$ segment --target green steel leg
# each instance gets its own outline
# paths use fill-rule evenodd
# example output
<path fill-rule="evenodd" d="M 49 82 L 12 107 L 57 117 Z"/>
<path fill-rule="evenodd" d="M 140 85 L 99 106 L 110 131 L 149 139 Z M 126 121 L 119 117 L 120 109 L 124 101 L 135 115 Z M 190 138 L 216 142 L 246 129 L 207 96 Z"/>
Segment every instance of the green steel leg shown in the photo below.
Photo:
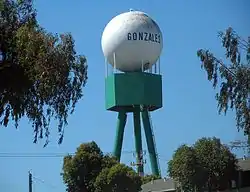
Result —
<path fill-rule="evenodd" d="M 140 108 L 138 107 L 137 109 L 137 106 L 134 112 L 133 111 L 134 127 L 135 142 L 136 154 L 137 171 L 139 174 L 143 174 L 144 170 L 143 165 L 143 161 L 142 144 L 141 128 L 140 115 Z"/>
<path fill-rule="evenodd" d="M 117 159 L 119 162 L 121 157 L 122 144 L 123 140 L 124 132 L 125 127 L 127 118 L 126 112 L 123 111 L 118 113 L 117 126 L 115 141 L 114 149 L 113 154 Z"/>
<path fill-rule="evenodd" d="M 142 119 L 144 127 L 146 139 L 149 155 L 151 163 L 151 167 L 153 175 L 161 176 L 160 175 L 158 164 L 156 153 L 155 144 L 153 139 L 153 135 L 151 126 L 149 116 L 148 111 L 143 111 L 142 114 Z"/>

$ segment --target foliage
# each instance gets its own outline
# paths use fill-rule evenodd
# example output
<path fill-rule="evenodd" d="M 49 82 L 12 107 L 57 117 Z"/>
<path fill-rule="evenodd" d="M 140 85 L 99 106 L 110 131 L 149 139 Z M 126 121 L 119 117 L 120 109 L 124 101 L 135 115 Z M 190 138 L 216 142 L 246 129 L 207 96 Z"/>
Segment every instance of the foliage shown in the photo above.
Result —
<path fill-rule="evenodd" d="M 144 175 L 146 176 L 142 177 L 142 183 L 145 184 L 151 182 L 153 180 L 161 179 L 161 177 L 156 175 Z"/>
<path fill-rule="evenodd" d="M 234 179 L 237 168 L 236 162 L 237 163 L 235 155 L 231 153 L 229 149 L 224 145 L 222 145 L 219 139 L 215 138 L 202 138 L 197 141 L 194 145 L 195 152 L 199 162 L 203 167 L 203 173 L 205 177 L 206 175 L 205 179 L 208 183 L 209 187 L 221 190 L 225 190 L 228 186 L 228 182 Z"/>
<path fill-rule="evenodd" d="M 202 181 L 200 181 L 203 177 L 202 173 L 200 170 L 200 166 L 194 150 L 193 148 L 186 145 L 181 145 L 176 151 L 173 156 L 173 159 L 168 162 L 168 171 L 170 176 L 179 183 L 181 184 L 182 188 L 182 190 L 191 192 L 197 188 L 201 188 L 202 186 L 198 185 L 202 183 Z"/>
<path fill-rule="evenodd" d="M 0 0 L 0 11 L 4 10 L 3 9 L 3 0 Z"/>
<path fill-rule="evenodd" d="M 78 147 L 76 152 L 74 156 L 67 156 L 64 158 L 63 171 L 63 177 L 64 181 L 67 185 L 68 191 L 71 192 L 75 192 L 83 190 L 84 191 L 93 191 L 94 185 L 94 181 L 97 176 L 101 170 L 102 168 L 103 159 L 103 155 L 100 149 L 95 142 L 90 142 L 92 143 L 82 144 Z"/>
<path fill-rule="evenodd" d="M 104 154 L 100 149 L 95 142 L 81 144 L 78 148 L 74 156 L 70 155 L 64 157 L 63 170 L 62 176 L 65 184 L 66 184 L 68 192 L 81 192 L 114 191 L 118 191 L 122 189 L 121 191 L 126 191 L 126 187 L 130 191 L 134 191 L 138 189 L 141 185 L 141 180 L 132 169 L 124 165 L 117 162 L 115 158 Z"/>
<path fill-rule="evenodd" d="M 48 142 L 50 118 L 54 118 L 58 120 L 59 144 L 63 141 L 64 126 L 67 125 L 67 118 L 69 113 L 73 113 L 76 103 L 82 96 L 82 88 L 85 84 L 87 79 L 87 66 L 85 57 L 76 55 L 74 48 L 74 40 L 70 34 L 55 35 L 48 32 L 39 25 L 36 19 L 36 12 L 33 7 L 32 0 L 1 0 L 3 9 L 0 13 L 0 121 L 2 125 L 7 126 L 10 119 L 14 120 L 16 127 L 18 127 L 18 123 L 21 118 L 26 116 L 32 124 L 34 129 L 34 142 L 36 143 L 38 138 L 47 137 L 45 145 Z"/>
<path fill-rule="evenodd" d="M 112 167 L 103 169 L 96 179 L 95 185 L 96 191 L 94 192 L 119 192 L 123 191 L 132 192 L 137 192 L 141 190 L 141 186 L 142 182 L 140 176 L 137 175 L 133 169 L 123 164 L 117 164 Z"/>
<path fill-rule="evenodd" d="M 226 114 L 228 108 L 235 109 L 236 113 L 236 118 L 237 126 L 238 130 L 242 129 L 246 135 L 250 135 L 250 37 L 246 40 L 240 38 L 232 28 L 228 28 L 225 33 L 221 32 L 219 34 L 220 39 L 221 37 L 222 45 L 226 51 L 226 57 L 229 61 L 230 64 L 226 65 L 224 62 L 217 58 L 208 50 L 204 50 L 202 49 L 198 50 L 197 54 L 201 61 L 204 68 L 207 73 L 208 80 L 213 82 L 214 89 L 220 83 L 220 91 L 216 94 L 216 98 L 218 103 L 219 113 L 223 112 Z"/>
<path fill-rule="evenodd" d="M 168 171 L 170 176 L 179 183 L 183 190 L 191 191 L 203 191 L 206 187 L 210 191 L 213 189 L 218 189 L 222 190 L 226 188 L 231 180 L 235 179 L 235 172 L 237 169 L 237 162 L 236 158 L 225 145 L 221 144 L 220 140 L 216 138 L 200 138 L 194 145 L 190 147 L 186 145 L 180 146 L 173 155 L 173 159 L 169 161 L 168 166 Z"/>

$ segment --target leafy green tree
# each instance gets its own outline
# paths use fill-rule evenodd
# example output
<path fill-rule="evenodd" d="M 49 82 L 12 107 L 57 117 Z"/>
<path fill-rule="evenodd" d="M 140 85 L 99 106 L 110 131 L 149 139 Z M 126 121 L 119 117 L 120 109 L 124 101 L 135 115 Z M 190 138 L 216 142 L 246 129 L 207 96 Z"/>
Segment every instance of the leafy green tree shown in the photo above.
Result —
<path fill-rule="evenodd" d="M 219 113 L 223 112 L 226 114 L 229 108 L 235 109 L 236 113 L 236 121 L 238 130 L 243 130 L 246 135 L 250 135 L 250 37 L 246 40 L 242 39 L 232 28 L 228 28 L 225 33 L 220 31 L 219 36 L 221 39 L 222 45 L 225 49 L 226 57 L 228 64 L 221 60 L 215 57 L 214 54 L 207 50 L 202 49 L 198 50 L 197 54 L 200 59 L 202 63 L 202 67 L 205 69 L 209 81 L 212 81 L 214 89 L 219 83 L 220 87 L 220 91 L 216 94 L 216 98 L 218 103 Z"/>
<path fill-rule="evenodd" d="M 88 191 L 94 191 L 94 185 L 95 179 L 98 175 L 100 171 L 101 172 L 103 164 L 103 158 L 104 156 L 102 152 L 95 142 L 94 142 L 82 144 L 78 147 L 74 156 L 70 155 L 69 155 L 64 158 L 63 169 L 63 179 L 66 185 L 69 192 Z M 105 164 L 106 166 L 107 159 L 105 159 Z"/>
<path fill-rule="evenodd" d="M 132 192 L 137 192 L 141 190 L 141 186 L 142 182 L 141 178 L 138 174 L 137 175 L 133 169 L 123 164 L 117 164 L 109 168 L 107 168 L 103 169 L 96 179 L 95 186 L 95 192 L 119 192 L 123 191 Z"/>
<path fill-rule="evenodd" d="M 229 149 L 225 145 L 221 144 L 220 140 L 216 138 L 201 138 L 191 147 L 183 145 L 177 149 L 173 156 L 173 159 L 169 161 L 168 165 L 169 165 L 168 169 L 169 175 L 179 183 L 182 189 L 192 192 L 204 191 L 206 189 L 210 192 L 214 189 L 223 190 L 227 189 L 230 181 L 235 179 L 237 167 L 237 161 L 235 155 L 231 153 Z"/>
<path fill-rule="evenodd" d="M 62 176 L 68 192 L 86 192 L 109 191 L 118 191 L 122 189 L 125 189 L 120 191 L 126 191 L 126 187 L 131 191 L 138 189 L 141 185 L 141 180 L 134 171 L 130 168 L 122 164 L 119 164 L 115 158 L 108 155 L 104 155 L 101 150 L 95 142 L 81 144 L 77 149 L 75 155 L 69 155 L 64 158 L 63 169 Z"/>
<path fill-rule="evenodd" d="M 224 145 L 222 145 L 219 139 L 215 138 L 201 138 L 193 146 L 196 153 L 196 154 L 199 164 L 203 166 L 202 170 L 206 180 L 209 191 L 212 191 L 212 189 L 216 189 L 223 190 L 227 189 L 229 185 L 229 181 L 235 179 L 235 176 L 237 168 L 237 161 L 235 155 L 231 153 L 229 149 Z"/>
<path fill-rule="evenodd" d="M 0 0 L 0 11 L 4 10 L 3 9 L 3 0 Z"/>
<path fill-rule="evenodd" d="M 177 183 L 179 183 L 182 190 L 191 192 L 202 187 L 201 183 L 203 183 L 203 181 L 199 181 L 204 178 L 202 174 L 204 173 L 200 170 L 200 166 L 194 150 L 193 148 L 186 145 L 182 145 L 177 149 L 173 155 L 173 159 L 168 162 L 168 170 L 169 176 L 173 178 Z"/>
<path fill-rule="evenodd" d="M 26 116 L 32 124 L 34 129 L 34 142 L 36 143 L 38 138 L 47 137 L 45 145 L 48 142 L 50 118 L 54 118 L 58 120 L 59 144 L 63 141 L 64 126 L 67 125 L 67 118 L 70 113 L 73 113 L 76 103 L 82 96 L 82 87 L 84 87 L 87 79 L 87 66 L 85 57 L 76 54 L 74 47 L 74 40 L 70 34 L 55 35 L 48 32 L 39 25 L 36 18 L 36 13 L 31 0 L 0 0 L 0 100 L 0 121 L 1 125 L 7 126 L 10 120 L 13 119 L 17 128 L 20 118 Z"/>

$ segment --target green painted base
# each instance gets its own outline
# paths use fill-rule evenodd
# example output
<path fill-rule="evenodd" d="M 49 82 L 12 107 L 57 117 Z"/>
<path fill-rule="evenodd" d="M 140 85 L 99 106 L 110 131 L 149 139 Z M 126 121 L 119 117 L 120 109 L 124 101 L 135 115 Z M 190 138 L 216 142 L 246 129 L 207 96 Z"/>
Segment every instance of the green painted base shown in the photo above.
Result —
<path fill-rule="evenodd" d="M 124 110 L 127 112 L 134 112 L 134 106 L 142 105 L 148 108 L 149 111 L 153 111 L 162 107 L 162 77 L 161 75 L 142 72 L 134 72 L 132 73 L 116 73 L 109 76 L 105 79 L 105 83 L 106 107 L 107 110 L 116 111 L 120 111 Z"/>

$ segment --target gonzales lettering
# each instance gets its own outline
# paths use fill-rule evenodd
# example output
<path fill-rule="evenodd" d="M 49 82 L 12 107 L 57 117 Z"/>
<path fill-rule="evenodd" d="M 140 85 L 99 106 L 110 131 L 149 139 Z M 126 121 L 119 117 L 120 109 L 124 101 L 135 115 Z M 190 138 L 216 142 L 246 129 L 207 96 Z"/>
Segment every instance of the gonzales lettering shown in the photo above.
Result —
<path fill-rule="evenodd" d="M 136 41 L 134 40 L 145 41 L 149 41 L 157 43 L 161 43 L 161 38 L 159 34 L 150 33 L 146 32 L 135 32 L 133 33 L 128 33 L 127 36 L 127 40 L 132 40 Z"/>

